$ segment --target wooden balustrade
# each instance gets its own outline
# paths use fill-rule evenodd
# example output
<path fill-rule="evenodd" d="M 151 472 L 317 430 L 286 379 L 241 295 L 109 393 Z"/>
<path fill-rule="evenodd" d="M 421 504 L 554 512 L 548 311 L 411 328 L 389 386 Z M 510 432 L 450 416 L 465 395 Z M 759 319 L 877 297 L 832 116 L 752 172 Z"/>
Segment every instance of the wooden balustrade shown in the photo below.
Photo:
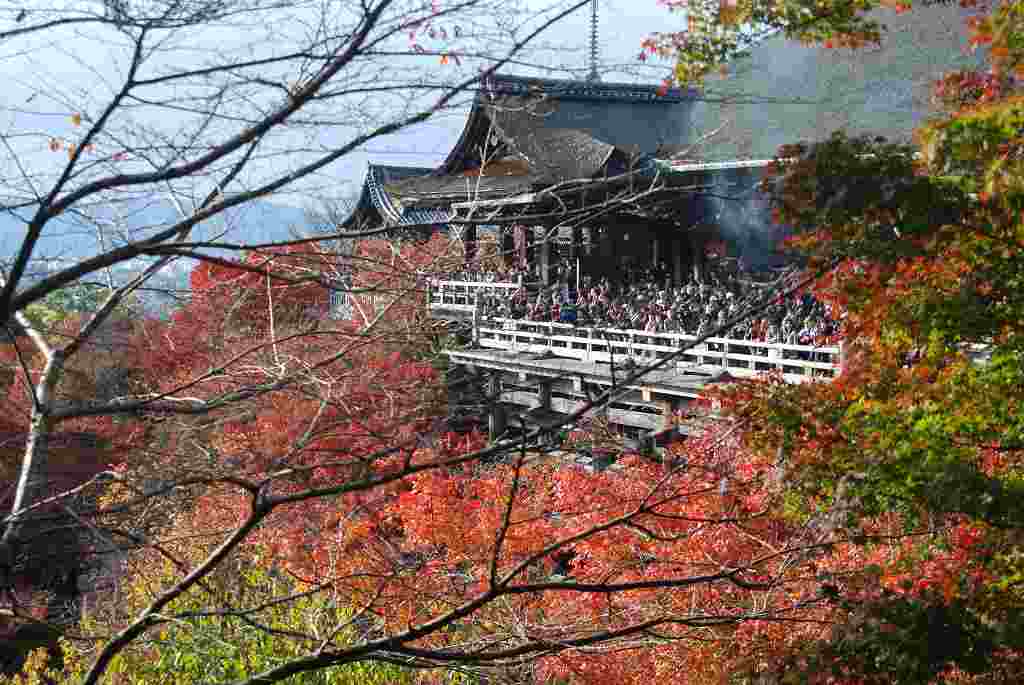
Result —
<path fill-rule="evenodd" d="M 478 318 L 475 325 L 474 336 L 477 347 L 538 353 L 550 351 L 558 356 L 594 363 L 624 362 L 627 357 L 639 364 L 646 364 L 671 355 L 687 344 L 696 340 L 695 336 L 675 333 L 655 333 L 639 330 L 578 327 L 570 324 L 540 322 L 502 318 Z M 839 371 L 840 350 L 838 346 L 817 347 L 714 337 L 681 353 L 673 364 L 678 373 L 706 372 L 710 369 L 723 370 L 734 376 L 747 377 L 773 370 L 780 370 L 789 382 L 833 378 Z"/>
<path fill-rule="evenodd" d="M 522 286 L 518 283 L 508 282 L 466 281 L 431 281 L 428 286 L 428 306 L 433 309 L 451 309 L 470 310 L 474 309 L 481 293 L 491 294 L 495 292 L 500 292 L 505 296 L 511 296 L 514 291 Z"/>
<path fill-rule="evenodd" d="M 460 310 L 473 314 L 473 341 L 478 347 L 539 353 L 549 351 L 559 356 L 595 363 L 621 362 L 628 357 L 638 364 L 649 363 L 677 352 L 681 347 L 696 340 L 695 336 L 676 333 L 654 333 L 642 330 L 595 328 L 562 323 L 484 317 L 478 305 L 481 295 L 499 292 L 509 297 L 523 284 L 510 282 L 432 281 L 429 287 L 428 306 L 433 309 Z M 817 347 L 714 337 L 681 353 L 674 363 L 678 373 L 724 370 L 733 376 L 749 377 L 768 371 L 779 370 L 789 382 L 834 378 L 839 373 L 840 348 L 836 346 Z"/>

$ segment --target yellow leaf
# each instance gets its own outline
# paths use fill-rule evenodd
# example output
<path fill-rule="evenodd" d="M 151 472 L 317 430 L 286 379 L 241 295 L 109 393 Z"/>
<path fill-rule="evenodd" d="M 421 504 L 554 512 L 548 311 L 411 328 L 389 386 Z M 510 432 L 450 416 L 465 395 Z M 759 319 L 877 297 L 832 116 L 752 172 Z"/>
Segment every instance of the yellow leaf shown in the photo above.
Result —
<path fill-rule="evenodd" d="M 745 8 L 741 8 L 738 0 L 720 0 L 719 11 L 719 21 L 725 26 L 736 26 L 742 23 L 746 20 L 748 14 Z"/>
<path fill-rule="evenodd" d="M 73 126 L 80 126 L 82 122 L 82 117 L 81 113 L 74 113 L 71 118 Z"/>

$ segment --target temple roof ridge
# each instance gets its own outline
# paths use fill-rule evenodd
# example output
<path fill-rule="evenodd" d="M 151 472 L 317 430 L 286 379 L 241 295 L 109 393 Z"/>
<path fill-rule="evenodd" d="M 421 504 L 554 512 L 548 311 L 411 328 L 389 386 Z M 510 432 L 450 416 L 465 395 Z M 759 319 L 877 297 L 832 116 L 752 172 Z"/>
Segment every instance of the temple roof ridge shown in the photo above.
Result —
<path fill-rule="evenodd" d="M 372 162 L 367 162 L 368 173 L 373 173 L 382 174 L 386 176 L 407 177 L 429 173 L 433 171 L 435 167 L 424 167 L 376 163 Z"/>
<path fill-rule="evenodd" d="M 446 223 L 449 217 L 446 211 L 437 209 L 429 210 L 406 208 L 384 188 L 388 184 L 431 174 L 435 170 L 431 167 L 418 167 L 371 163 L 367 163 L 367 170 L 360 196 L 352 213 L 347 222 L 348 228 L 355 228 L 357 223 L 364 217 L 371 216 L 375 212 L 386 225 L 396 227 Z"/>
<path fill-rule="evenodd" d="M 520 95 L 543 94 L 555 96 L 563 100 L 583 100 L 662 104 L 676 104 L 695 99 L 697 92 L 693 89 L 672 88 L 664 91 L 661 85 L 551 78 L 505 74 L 495 74 L 481 83 L 478 93 L 490 95 Z"/>

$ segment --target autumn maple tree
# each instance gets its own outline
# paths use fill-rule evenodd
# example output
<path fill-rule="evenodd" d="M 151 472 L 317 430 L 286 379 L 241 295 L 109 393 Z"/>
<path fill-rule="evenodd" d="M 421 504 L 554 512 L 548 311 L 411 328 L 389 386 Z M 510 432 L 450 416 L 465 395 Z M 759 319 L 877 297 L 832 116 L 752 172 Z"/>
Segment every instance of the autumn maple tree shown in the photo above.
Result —
<path fill-rule="evenodd" d="M 9 118 L 0 132 L 0 208 L 5 224 L 0 293 L 5 437 L 0 542 L 0 605 L 6 648 L 26 625 L 50 633 L 75 617 L 74 600 L 81 590 L 94 591 L 94 578 L 80 578 L 75 555 L 52 555 L 58 529 L 81 537 L 83 554 L 113 573 L 128 554 L 157 541 L 176 512 L 188 512 L 199 493 L 234 475 L 252 416 L 302 447 L 315 436 L 269 414 L 274 401 L 336 426 L 335 404 L 347 418 L 341 436 L 361 431 L 359 445 L 378 445 L 403 432 L 379 451 L 388 456 L 416 433 L 416 417 L 436 399 L 436 386 L 422 380 L 426 370 L 374 348 L 373 325 L 335 327 L 337 339 L 317 330 L 330 293 L 345 288 L 340 259 L 324 262 L 330 241 L 365 237 L 359 230 L 267 243 L 250 235 L 238 212 L 288 192 L 308 192 L 313 179 L 362 146 L 466 102 L 475 84 L 515 55 L 521 56 L 534 38 L 584 3 L 559 5 L 549 13 L 522 12 L 504 2 L 382 2 L 320 5 L 268 2 L 102 2 L 0 7 L 5 74 L 32 74 L 2 106 Z M 196 297 L 164 320 L 143 308 L 142 298 L 159 289 L 175 299 L 183 295 L 160 279 L 197 256 L 207 265 L 195 274 Z M 373 478 L 372 459 L 337 468 L 349 478 Z M 288 464 L 286 452 L 251 459 L 257 471 Z M 216 555 L 184 582 L 186 590 L 222 561 Z M 63 575 L 53 583 L 33 572 L 46 564 Z M 71 480 L 57 477 L 66 460 L 75 463 Z M 367 418 L 389 401 L 394 405 L 373 422 Z M 175 569 L 185 569 L 196 557 L 185 555 Z M 95 683 L 108 659 L 86 677 Z M 315 299 L 306 293 L 313 280 L 319 285 Z"/>
<path fill-rule="evenodd" d="M 50 176 L 12 162 L 3 208 L 25 218 L 25 234 L 0 290 L 5 419 L 19 439 L 3 464 L 16 478 L 0 547 L 5 626 L 54 622 L 58 607 L 23 578 L 34 544 L 68 520 L 82 533 L 84 558 L 104 560 L 115 587 L 91 594 L 87 615 L 61 626 L 66 667 L 55 674 L 73 682 L 276 682 L 378 666 L 369 676 L 430 680 L 483 674 L 523 682 L 787 682 L 1013 682 L 1021 679 L 1021 553 L 1022 349 L 1021 129 L 1019 3 L 978 8 L 973 42 L 987 46 L 992 72 L 951 75 L 937 89 L 945 110 L 920 130 L 916 146 L 842 136 L 786 148 L 766 186 L 809 271 L 786 288 L 812 287 L 843 321 L 847 359 L 836 382 L 790 385 L 775 376 L 720 387 L 702 430 L 659 456 L 622 454 L 614 466 L 595 472 L 538 458 L 524 441 L 571 425 L 616 396 L 610 389 L 565 421 L 498 444 L 447 429 L 443 378 L 432 358 L 431 325 L 414 305 L 434 262 L 452 256 L 445 246 L 390 242 L 375 229 L 261 247 L 195 236 L 196 225 L 313 174 L 369 140 L 420 120 L 452 101 L 478 74 L 451 80 L 425 104 L 406 94 L 409 116 L 386 118 L 340 143 L 318 140 L 284 170 L 271 165 L 298 125 L 314 131 L 331 119 L 330 103 L 399 76 L 365 69 L 396 53 L 462 69 L 470 51 L 428 42 L 467 37 L 441 20 L 462 10 L 501 11 L 499 5 L 386 2 L 361 6 L 350 26 L 329 12 L 304 49 L 174 72 L 151 50 L 199 23 L 227 21 L 244 8 L 229 4 L 132 6 L 116 3 L 78 15 L 23 13 L 0 36 L 8 41 L 66 24 L 96 25 L 125 39 L 126 77 L 108 102 L 66 112 L 74 136 L 47 136 L 42 151 L 62 159 Z M 794 38 L 857 47 L 881 35 L 870 2 L 754 2 L 690 3 L 688 35 L 661 36 L 648 46 L 678 60 L 677 79 L 694 81 L 766 31 L 781 29 Z M 124 226 L 116 241 L 30 281 L 24 276 L 44 237 L 70 229 L 64 221 L 105 219 L 99 208 L 136 191 L 175 198 L 178 218 L 155 226 Z M 72 499 L 50 476 L 59 436 L 96 435 L 111 456 L 86 502 Z M 192 256 L 191 298 L 163 318 L 138 313 L 115 332 L 126 301 L 161 269 Z M 30 316 L 50 295 L 105 274 L 104 298 L 69 316 Z M 196 117 L 173 135 L 154 134 L 124 111 L 146 103 Z M 323 316 L 341 282 L 362 308 L 348 321 Z M 151 259 L 122 284 L 105 270 L 141 257 Z M 154 99 L 146 93 L 168 83 L 181 88 L 178 103 Z M 119 364 L 131 372 L 104 387 L 100 370 Z M 4 134 L 12 160 L 28 138 Z M 362 240 L 355 251 L 331 250 L 334 239 Z"/>
<path fill-rule="evenodd" d="M 1021 3 L 970 3 L 969 43 L 987 57 L 983 70 L 949 73 L 935 85 L 935 111 L 910 143 L 835 134 L 827 140 L 785 146 L 764 185 L 773 198 L 777 219 L 794 230 L 788 246 L 807 258 L 815 293 L 843 319 L 846 354 L 844 372 L 834 383 L 793 386 L 769 379 L 738 383 L 718 393 L 731 416 L 744 421 L 743 446 L 776 458 L 786 484 L 783 518 L 819 527 L 830 550 L 815 561 L 810 577 L 833 602 L 821 629 L 801 632 L 801 642 L 778 641 L 762 655 L 762 677 L 847 682 L 1019 682 L 1024 624 L 1020 591 L 1021 469 L 1024 429 L 1020 411 L 1024 387 L 1022 194 Z M 781 30 L 794 39 L 855 48 L 884 36 L 879 4 L 838 2 L 686 4 L 692 21 L 724 25 L 724 33 L 693 41 L 688 34 L 660 35 L 649 47 L 678 58 L 677 78 L 698 79 L 715 63 L 715 51 L 736 54 L 750 30 Z M 901 3 L 891 9 L 913 13 L 918 3 Z"/>
<path fill-rule="evenodd" d="M 442 388 L 431 360 L 411 352 L 408 326 L 385 326 L 372 335 L 357 321 L 325 322 L 309 307 L 326 293 L 301 279 L 323 255 L 305 261 L 295 250 L 253 255 L 239 264 L 200 265 L 193 274 L 193 300 L 166 321 L 151 321 L 144 329 L 154 390 L 181 388 L 187 378 L 192 401 L 217 403 L 244 391 L 245 402 L 233 401 L 216 417 L 148 411 L 136 417 L 148 437 L 132 449 L 92 519 L 107 535 L 125 536 L 123 585 L 133 584 L 129 615 L 113 597 L 98 597 L 86 623 L 89 637 L 71 631 L 63 644 L 77 678 L 98 677 L 97 664 L 151 678 L 164 639 L 194 644 L 203 630 L 264 632 L 278 656 L 217 669 L 209 658 L 192 678 L 270 679 L 363 663 L 396 663 L 422 672 L 429 681 L 439 668 L 543 679 L 628 680 L 643 675 L 638 666 L 681 662 L 717 674 L 746 623 L 768 626 L 813 619 L 826 599 L 792 567 L 792 554 L 815 554 L 816 541 L 769 512 L 780 490 L 767 487 L 774 465 L 748 457 L 729 423 L 677 447 L 661 462 L 633 454 L 601 474 L 540 459 L 517 444 L 486 446 L 480 433 L 458 434 L 445 430 Z M 281 582 L 257 581 L 262 592 L 235 593 L 216 584 L 223 574 L 242 567 L 259 568 Z M 271 612 L 300 603 L 328 623 L 281 627 Z M 640 650 L 641 661 L 621 661 L 621 649 Z"/>

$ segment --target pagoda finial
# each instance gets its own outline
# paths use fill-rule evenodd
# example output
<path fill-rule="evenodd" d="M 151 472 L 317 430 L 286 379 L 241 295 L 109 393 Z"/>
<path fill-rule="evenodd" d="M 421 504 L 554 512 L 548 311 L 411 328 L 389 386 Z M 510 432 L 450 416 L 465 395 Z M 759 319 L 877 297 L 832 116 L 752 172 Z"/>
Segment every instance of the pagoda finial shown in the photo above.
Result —
<path fill-rule="evenodd" d="M 590 71 L 586 80 L 594 82 L 600 81 L 600 75 L 598 69 L 598 0 L 592 0 L 590 47 Z"/>

